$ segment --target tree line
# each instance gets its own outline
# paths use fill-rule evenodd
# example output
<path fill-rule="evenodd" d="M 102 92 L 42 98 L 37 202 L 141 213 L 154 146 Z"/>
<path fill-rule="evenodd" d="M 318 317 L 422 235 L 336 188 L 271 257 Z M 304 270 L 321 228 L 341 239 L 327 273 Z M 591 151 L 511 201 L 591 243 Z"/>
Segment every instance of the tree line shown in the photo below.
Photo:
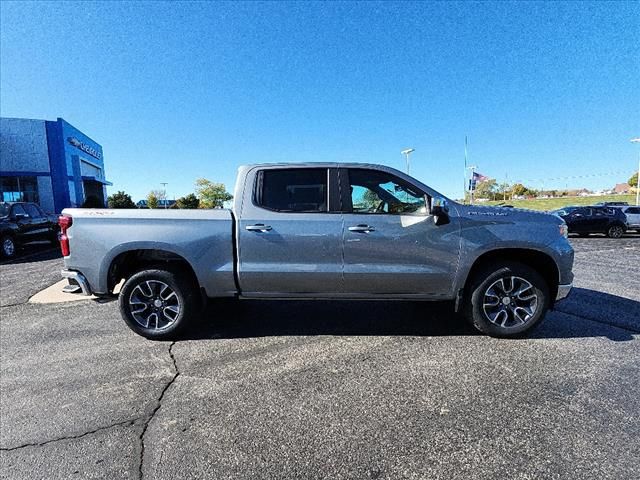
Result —
<path fill-rule="evenodd" d="M 584 190 L 580 189 L 560 189 L 540 190 L 528 187 L 520 183 L 510 184 L 506 182 L 498 184 L 495 179 L 490 179 L 482 182 L 478 182 L 474 191 L 474 197 L 496 201 L 499 200 L 510 200 L 516 197 L 536 197 L 545 195 L 553 197 L 574 196 Z M 627 182 L 632 187 L 637 187 L 638 183 L 638 174 L 637 172 L 631 176 Z"/>
<path fill-rule="evenodd" d="M 205 209 L 222 208 L 225 202 L 233 199 L 233 195 L 227 191 L 225 185 L 222 183 L 213 182 L 204 178 L 198 178 L 195 184 L 195 192 L 179 198 L 175 202 L 170 208 L 185 209 L 196 209 L 200 208 Z M 135 208 L 137 207 L 130 195 L 123 191 L 118 191 L 108 197 L 107 202 L 109 208 L 118 209 Z M 164 208 L 163 204 L 166 199 L 165 192 L 160 190 L 152 190 L 147 196 L 147 207 L 151 209 L 158 208 Z"/>

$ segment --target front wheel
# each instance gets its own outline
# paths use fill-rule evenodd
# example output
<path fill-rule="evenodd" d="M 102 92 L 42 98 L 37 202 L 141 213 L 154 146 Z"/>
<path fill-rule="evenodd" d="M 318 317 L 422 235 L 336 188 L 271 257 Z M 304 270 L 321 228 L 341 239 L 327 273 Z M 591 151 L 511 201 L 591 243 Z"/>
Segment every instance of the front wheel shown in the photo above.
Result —
<path fill-rule="evenodd" d="M 140 335 L 150 339 L 169 339 L 176 338 L 188 325 L 198 312 L 197 287 L 186 275 L 179 271 L 155 269 L 141 271 L 133 275 L 124 283 L 119 296 L 119 305 L 122 316 L 129 328 Z"/>
<path fill-rule="evenodd" d="M 0 253 L 2 257 L 7 258 L 13 258 L 16 254 L 17 246 L 13 237 L 8 235 L 0 237 Z"/>
<path fill-rule="evenodd" d="M 622 226 L 618 225 L 612 225 L 607 231 L 607 236 L 610 238 L 620 238 L 622 237 L 624 233 L 624 229 Z"/>
<path fill-rule="evenodd" d="M 510 337 L 519 336 L 537 325 L 544 317 L 550 305 L 549 287 L 540 274 L 529 266 L 515 262 L 506 262 L 500 265 L 485 269 L 475 276 L 465 297 L 465 314 L 469 322 L 478 330 L 489 335 L 499 337 Z"/>

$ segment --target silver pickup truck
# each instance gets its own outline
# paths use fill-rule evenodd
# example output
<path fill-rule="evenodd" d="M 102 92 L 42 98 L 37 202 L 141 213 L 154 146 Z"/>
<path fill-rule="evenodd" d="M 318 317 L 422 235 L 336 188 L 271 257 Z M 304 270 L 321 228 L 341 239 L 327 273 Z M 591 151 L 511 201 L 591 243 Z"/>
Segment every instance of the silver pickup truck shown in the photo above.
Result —
<path fill-rule="evenodd" d="M 119 293 L 119 307 L 126 324 L 140 335 L 155 339 L 176 337 L 195 316 L 210 297 L 302 299 L 450 300 L 455 310 L 462 313 L 479 330 L 490 335 L 506 337 L 521 334 L 536 325 L 555 302 L 567 296 L 572 286 L 573 251 L 567 239 L 567 227 L 558 216 L 523 210 L 463 205 L 453 202 L 419 181 L 390 167 L 365 164 L 306 163 L 252 165 L 239 168 L 232 210 L 143 210 L 65 209 L 60 218 L 62 247 L 68 288 L 100 296 L 114 295 L 114 288 L 124 280 Z"/>

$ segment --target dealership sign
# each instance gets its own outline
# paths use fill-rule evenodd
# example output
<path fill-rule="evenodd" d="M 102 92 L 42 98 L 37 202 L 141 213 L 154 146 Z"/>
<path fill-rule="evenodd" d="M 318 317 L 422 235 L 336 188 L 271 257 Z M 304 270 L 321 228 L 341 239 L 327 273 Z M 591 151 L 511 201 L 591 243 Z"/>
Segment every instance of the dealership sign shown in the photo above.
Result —
<path fill-rule="evenodd" d="M 70 144 L 79 149 L 94 157 L 95 158 L 100 160 L 102 156 L 101 153 L 91 146 L 87 144 L 82 142 L 74 137 L 68 137 L 67 139 Z"/>

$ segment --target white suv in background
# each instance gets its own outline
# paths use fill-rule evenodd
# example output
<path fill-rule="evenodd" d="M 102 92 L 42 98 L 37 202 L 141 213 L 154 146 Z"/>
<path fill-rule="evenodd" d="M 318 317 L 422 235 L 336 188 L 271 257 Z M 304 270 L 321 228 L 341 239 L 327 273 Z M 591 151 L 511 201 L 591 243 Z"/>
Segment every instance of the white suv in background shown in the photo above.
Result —
<path fill-rule="evenodd" d="M 625 214 L 627 218 L 628 228 L 633 230 L 640 231 L 640 206 L 622 206 L 621 209 Z"/>

